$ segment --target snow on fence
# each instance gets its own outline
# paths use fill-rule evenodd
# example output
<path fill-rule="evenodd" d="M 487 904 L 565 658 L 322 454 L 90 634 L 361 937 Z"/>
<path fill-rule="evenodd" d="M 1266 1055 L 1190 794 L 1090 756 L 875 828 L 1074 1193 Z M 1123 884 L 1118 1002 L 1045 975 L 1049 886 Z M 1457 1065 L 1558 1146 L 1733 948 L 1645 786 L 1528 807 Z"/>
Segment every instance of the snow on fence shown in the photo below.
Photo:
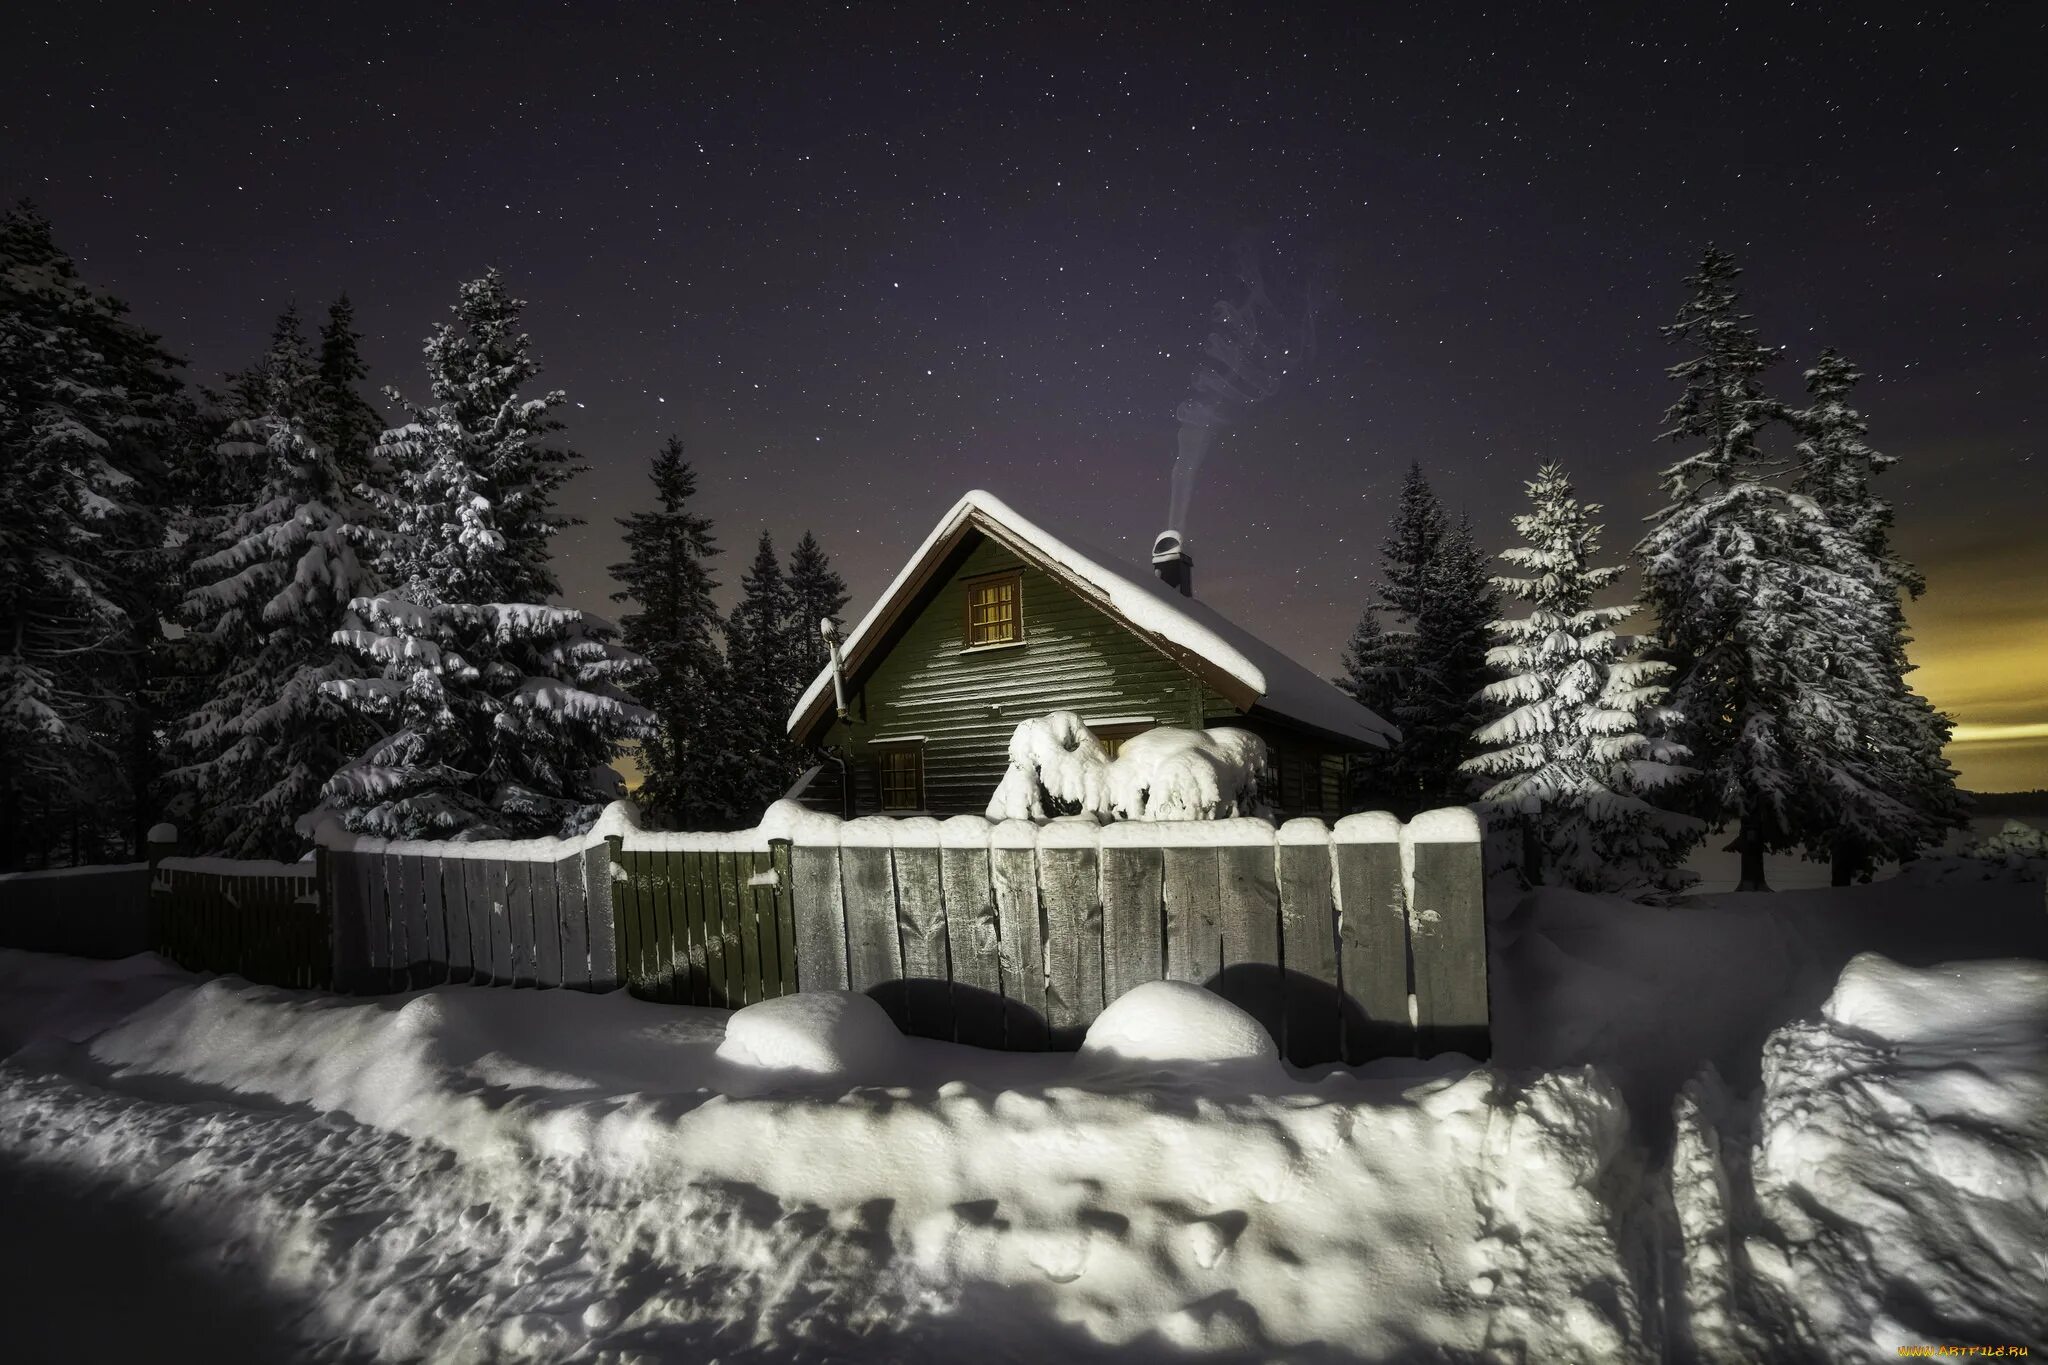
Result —
<path fill-rule="evenodd" d="M 798 833 L 789 853 L 799 981 L 807 988 L 847 988 L 874 995 L 907 1032 L 1017 1050 L 1073 1046 L 1105 1004 L 1142 982 L 1163 979 L 1203 983 L 1258 1017 L 1297 1065 L 1457 1050 L 1481 1057 L 1489 1051 L 1482 871 L 1478 825 L 1468 809 L 1426 812 L 1405 826 L 1384 812 L 1345 817 L 1333 829 L 1310 817 L 1274 827 L 1251 819 L 1166 824 L 1007 821 L 862 818 L 827 831 L 814 822 Z"/>
<path fill-rule="evenodd" d="M 102 958 L 120 958 L 149 949 L 146 921 L 149 881 L 147 862 L 0 874 L 0 947 Z"/>

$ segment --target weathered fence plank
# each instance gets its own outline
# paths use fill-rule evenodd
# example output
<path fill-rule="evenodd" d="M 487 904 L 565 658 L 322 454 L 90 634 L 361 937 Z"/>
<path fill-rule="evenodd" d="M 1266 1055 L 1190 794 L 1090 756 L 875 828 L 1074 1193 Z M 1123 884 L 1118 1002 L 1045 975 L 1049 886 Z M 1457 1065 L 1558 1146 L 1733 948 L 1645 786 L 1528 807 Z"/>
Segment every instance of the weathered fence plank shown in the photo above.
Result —
<path fill-rule="evenodd" d="M 1273 845 L 1269 842 L 1219 847 L 1219 892 L 1224 964 L 1219 977 L 1219 992 L 1259 1020 L 1277 1041 L 1284 1036 L 1283 994 L 1279 952 L 1279 901 Z"/>
<path fill-rule="evenodd" d="M 739 1008 L 746 1002 L 748 957 L 738 931 L 741 903 L 740 877 L 735 853 L 722 851 L 715 855 L 715 875 L 717 894 L 717 915 L 714 923 L 708 927 L 707 940 L 712 944 L 711 1004 L 727 1008 Z M 758 989 L 758 965 L 757 961 L 754 965 Z"/>
<path fill-rule="evenodd" d="M 1376 1057 L 1413 1055 L 1415 1039 L 1408 1014 L 1409 975 L 1406 897 L 1402 882 L 1399 820 L 1384 811 L 1345 816 L 1334 829 L 1331 851 L 1336 863 L 1339 906 L 1339 977 L 1347 1000 L 1343 1042 L 1344 1061 L 1354 1065 Z"/>
<path fill-rule="evenodd" d="M 1218 850 L 1210 846 L 1170 847 L 1163 849 L 1162 898 L 1167 926 L 1163 979 L 1209 984 L 1221 974 L 1223 962 Z"/>
<path fill-rule="evenodd" d="M 677 852 L 666 851 L 656 854 L 650 864 L 652 878 L 649 889 L 653 902 L 653 921 L 655 928 L 651 966 L 653 998 L 670 1003 L 682 1003 L 687 963 L 687 896 L 680 883 L 685 861 Z"/>
<path fill-rule="evenodd" d="M 788 840 L 774 840 L 771 845 L 770 864 L 776 878 L 773 897 L 778 954 L 778 974 L 781 994 L 795 993 L 802 988 L 797 962 L 797 937 L 792 874 L 792 846 Z"/>
<path fill-rule="evenodd" d="M 1425 1057 L 1453 1050 L 1482 1060 L 1490 1055 L 1484 903 L 1483 866 L 1476 817 L 1465 807 L 1423 812 L 1402 831 L 1411 870 L 1410 941 L 1413 954 L 1419 1053 Z"/>
<path fill-rule="evenodd" d="M 1041 831 L 1038 860 L 1047 949 L 1047 1014 L 1053 1047 L 1076 1048 L 1087 1025 L 1103 1009 L 1103 925 L 1095 826 L 1054 824 Z"/>
<path fill-rule="evenodd" d="M 991 882 L 996 908 L 1004 1014 L 1004 1045 L 1011 1050 L 1043 1050 L 1048 1046 L 1045 926 L 1039 892 L 1035 829 L 1028 821 L 1005 821 L 991 833 Z"/>
<path fill-rule="evenodd" d="M 554 862 L 532 862 L 529 866 L 532 883 L 532 897 L 536 963 L 536 984 L 545 988 L 558 988 L 564 985 L 559 881 L 560 865 Z"/>
<path fill-rule="evenodd" d="M 682 998 L 685 1004 L 704 1005 L 710 1002 L 709 967 L 709 937 L 715 926 L 717 897 L 715 884 L 707 885 L 707 869 L 716 870 L 708 854 L 690 851 L 682 856 L 682 880 L 684 899 L 683 931 L 684 935 Z"/>
<path fill-rule="evenodd" d="M 1138 985 L 1165 978 L 1163 879 L 1165 867 L 1161 848 L 1149 842 L 1124 844 L 1118 836 L 1121 831 L 1137 831 L 1132 837 L 1143 838 L 1151 833 L 1145 826 L 1110 826 L 1103 831 L 1100 853 L 1104 956 L 1104 1002 L 1113 1001 Z"/>
<path fill-rule="evenodd" d="M 779 873 L 775 864 L 774 850 L 752 852 L 749 862 L 752 869 L 747 879 L 761 964 L 762 999 L 775 998 L 794 988 L 786 985 L 782 967 L 782 953 L 778 915 L 778 893 Z"/>
<path fill-rule="evenodd" d="M 800 985 L 807 990 L 852 989 L 848 969 L 847 927 L 842 891 L 840 848 L 835 845 L 793 844 L 789 849 L 790 872 L 789 883 L 795 914 L 795 937 Z"/>
<path fill-rule="evenodd" d="M 897 919 L 905 977 L 905 1006 L 910 1032 L 921 1036 L 950 1039 L 953 1035 L 953 1009 L 942 872 L 936 820 L 902 820 L 893 852 L 897 900 Z"/>
<path fill-rule="evenodd" d="M 896 917 L 896 900 L 888 828 L 861 830 L 862 821 L 856 820 L 844 828 L 840 852 L 843 903 L 847 919 L 849 988 L 874 995 L 901 1028 L 907 1023 L 899 983 L 902 975 Z M 874 843 L 853 842 L 862 837 L 880 840 Z"/>
<path fill-rule="evenodd" d="M 607 836 L 603 844 L 592 848 L 586 855 L 585 886 L 590 916 L 588 922 L 591 986 L 593 990 L 605 991 L 617 989 L 621 982 L 617 945 L 617 927 L 620 917 L 622 850 L 620 836 Z"/>
<path fill-rule="evenodd" d="M 590 984 L 588 936 L 590 904 L 586 854 L 580 853 L 555 863 L 560 935 L 561 978 L 565 988 L 587 990 Z"/>
<path fill-rule="evenodd" d="M 1341 1054 L 1341 996 L 1338 989 L 1338 953 L 1328 831 L 1318 819 L 1290 820 L 1279 830 L 1275 853 L 1281 912 L 1285 1034 L 1282 1046 L 1289 1061 L 1303 1066 L 1338 1060 Z"/>
<path fill-rule="evenodd" d="M 990 849 L 976 844 L 947 845 L 940 849 L 940 870 L 953 993 L 954 1039 L 982 1047 L 1000 1048 L 1004 1041 L 1004 1005 L 1000 934 L 992 885 Z"/>

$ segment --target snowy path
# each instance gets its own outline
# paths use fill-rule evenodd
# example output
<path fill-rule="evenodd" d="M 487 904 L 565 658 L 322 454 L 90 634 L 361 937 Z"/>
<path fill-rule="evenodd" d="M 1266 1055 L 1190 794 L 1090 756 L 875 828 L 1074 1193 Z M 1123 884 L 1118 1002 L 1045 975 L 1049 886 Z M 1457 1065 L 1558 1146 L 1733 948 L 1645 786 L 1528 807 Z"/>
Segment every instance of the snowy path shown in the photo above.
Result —
<path fill-rule="evenodd" d="M 2016 960 L 1919 971 L 1858 957 L 1822 1007 L 1769 1035 L 1756 1094 L 1729 1094 L 1711 1074 L 1682 1088 L 1669 1155 L 1643 1143 L 1612 1079 L 1571 1066 L 1306 1076 L 1254 1061 L 1209 1066 L 991 1054 L 908 1040 L 842 1054 L 826 1075 L 765 1071 L 719 1051 L 726 1015 L 564 992 L 448 989 L 366 1002 L 199 980 L 140 959 L 109 965 L 0 953 L 0 1135 L 0 1197 L 9 1197 L 0 1308 L 39 1357 L 495 1361 L 1044 1360 L 1871 1360 L 1916 1344 L 2048 1344 L 2048 967 Z M 1628 952 L 1669 951 L 1672 930 L 1604 941 L 1610 956 L 1572 957 L 1582 899 L 1557 907 L 1541 955 L 1556 997 L 1588 996 L 1582 1017 L 1522 1016 L 1524 1053 L 1618 1049 L 1593 1000 Z M 1681 1051 L 1749 1034 L 1676 1025 L 1638 1035 L 1666 1072 Z M 1786 1002 L 1736 994 L 1720 1006 L 1766 1015 Z"/>

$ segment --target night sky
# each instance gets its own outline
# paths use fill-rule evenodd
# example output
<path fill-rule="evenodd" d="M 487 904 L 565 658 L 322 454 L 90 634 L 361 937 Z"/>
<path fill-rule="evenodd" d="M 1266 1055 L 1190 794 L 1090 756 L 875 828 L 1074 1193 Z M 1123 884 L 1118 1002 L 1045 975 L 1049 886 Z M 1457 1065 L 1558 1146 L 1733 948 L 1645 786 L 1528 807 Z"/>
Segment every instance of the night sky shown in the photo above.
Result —
<path fill-rule="evenodd" d="M 1879 486 L 1900 506 L 1898 540 L 1932 582 L 1914 613 L 1921 688 L 1963 722 L 1962 778 L 1982 790 L 2048 786 L 2048 498 L 2037 409 L 2048 383 L 2048 125 L 2040 77 L 2048 10 L 2029 5 L 1617 6 L 1015 7 L 479 5 L 450 20 L 439 6 L 126 7 L 25 6 L 11 17 L 0 100 L 0 193 L 36 199 L 91 280 L 118 293 L 209 383 L 254 359 L 279 308 L 353 296 L 377 380 L 424 397 L 418 345 L 464 280 L 495 264 L 530 303 L 527 324 L 591 471 L 571 487 L 570 509 L 590 521 L 556 543 L 568 601 L 603 608 L 619 515 L 643 498 L 646 462 L 668 432 L 684 437 L 735 581 L 762 526 L 785 548 L 810 527 L 851 581 L 857 616 L 961 491 L 988 486 L 1080 537 L 1139 556 L 1163 523 L 1180 405 L 1241 241 L 1263 241 L 1278 275 L 1320 261 L 1327 293 L 1313 358 L 1218 438 L 1185 529 L 1203 597 L 1318 668 L 1331 669 L 1369 586 L 1393 491 L 1411 459 L 1497 549 L 1537 463 L 1556 458 L 1608 509 L 1609 548 L 1619 555 L 1654 506 L 1654 472 L 1681 451 L 1654 442 L 1678 353 L 1659 336 L 1705 243 L 1736 251 L 1764 339 L 1790 347 L 1774 387 L 1799 397 L 1798 368 L 1829 343 L 1862 365 L 1874 443 L 1903 461 Z"/>

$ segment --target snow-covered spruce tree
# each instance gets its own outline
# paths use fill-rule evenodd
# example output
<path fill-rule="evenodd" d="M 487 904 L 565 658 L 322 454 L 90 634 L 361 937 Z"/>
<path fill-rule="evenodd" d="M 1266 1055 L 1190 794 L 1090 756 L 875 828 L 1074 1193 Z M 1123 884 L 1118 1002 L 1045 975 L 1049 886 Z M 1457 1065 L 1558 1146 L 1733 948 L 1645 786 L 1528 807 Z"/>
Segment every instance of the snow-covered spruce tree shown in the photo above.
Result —
<path fill-rule="evenodd" d="M 786 720 L 797 692 L 789 671 L 788 633 L 792 610 L 790 596 L 770 534 L 764 530 L 758 539 L 756 556 L 741 577 L 741 596 L 726 625 L 726 730 L 738 804 L 730 817 L 739 824 L 751 823 L 766 806 L 780 797 L 798 773 L 797 756 L 786 735 Z"/>
<path fill-rule="evenodd" d="M 722 624 L 712 594 L 717 585 L 708 563 L 718 552 L 710 519 L 692 509 L 698 481 L 679 440 L 671 436 L 652 461 L 655 509 L 620 518 L 629 557 L 609 570 L 623 588 L 612 599 L 638 605 L 621 622 L 625 644 L 645 658 L 650 667 L 635 691 L 656 717 L 659 729 L 639 746 L 639 763 L 644 777 L 635 798 L 669 827 L 687 830 L 714 828 L 729 822 L 735 803 L 719 701 L 725 685 L 717 637 Z"/>
<path fill-rule="evenodd" d="M 327 452 L 342 480 L 341 486 L 351 491 L 372 475 L 374 453 L 385 424 L 375 408 L 362 395 L 359 385 L 367 378 L 367 366 L 361 359 L 352 303 L 345 294 L 329 305 L 327 319 L 320 331 L 310 432 L 318 445 Z"/>
<path fill-rule="evenodd" d="M 333 640 L 337 631 L 354 626 L 348 603 L 377 589 L 357 552 L 366 538 L 364 508 L 338 455 L 312 433 L 336 427 L 294 309 L 281 318 L 255 385 L 239 385 L 261 400 L 260 410 L 233 423 L 219 449 L 223 466 L 249 465 L 256 490 L 192 564 L 192 585 L 181 610 L 191 640 L 219 663 L 210 690 L 174 730 L 173 754 L 184 762 L 169 777 L 185 798 L 178 812 L 181 829 L 209 854 L 290 860 L 304 849 L 296 822 L 319 802 L 322 785 L 370 739 L 370 729 L 321 690 L 330 682 L 361 677 L 365 669 Z"/>
<path fill-rule="evenodd" d="M 1668 501 L 1635 549 L 1643 574 L 1642 602 L 1657 619 L 1655 658 L 1672 666 L 1672 710 L 1679 720 L 1672 738 L 1684 745 L 1705 780 L 1690 789 L 1699 800 L 1694 812 L 1716 823 L 1738 820 L 1744 889 L 1763 889 L 1763 855 L 1787 842 L 1785 802 L 1797 778 L 1778 733 L 1770 685 L 1762 675 L 1767 641 L 1782 637 L 1784 624 L 1759 621 L 1764 637 L 1743 628 L 1756 613 L 1760 575 L 1785 567 L 1786 526 L 1759 437 L 1784 409 L 1763 391 L 1759 377 L 1779 356 L 1761 342 L 1740 305 L 1736 264 L 1728 253 L 1710 247 L 1686 283 L 1693 292 L 1663 335 L 1691 347 L 1695 354 L 1667 371 L 1685 390 L 1666 413 L 1666 439 L 1697 444 L 1694 452 L 1664 470 L 1660 478 Z"/>
<path fill-rule="evenodd" d="M 1819 823 L 1833 825 L 1825 843 L 1809 841 L 1809 856 L 1828 856 L 1836 886 L 1867 875 L 1877 857 L 1905 857 L 1967 823 L 1966 807 L 1944 753 L 1952 723 L 1912 689 L 1905 677 L 1914 669 L 1905 649 L 1910 642 L 1901 596 L 1917 598 L 1925 587 L 1925 579 L 1890 546 L 1891 509 L 1871 488 L 1872 477 L 1897 461 L 1869 447 L 1865 422 L 1848 399 L 1862 375 L 1834 350 L 1828 348 L 1805 374 L 1810 404 L 1788 418 L 1801 437 L 1794 490 L 1815 502 L 1835 529 L 1850 539 L 1885 580 L 1872 596 L 1873 620 L 1842 627 L 1890 642 L 1890 663 L 1882 689 L 1862 699 L 1861 721 L 1904 817 L 1879 828 L 1862 828 L 1860 820 L 1877 818 L 1879 811 L 1835 810 L 1822 792 L 1815 811 Z"/>
<path fill-rule="evenodd" d="M 1690 777 L 1682 746 L 1645 734 L 1664 696 L 1665 664 L 1625 659 L 1634 642 L 1612 629 L 1636 611 L 1634 605 L 1594 606 L 1593 598 L 1623 574 L 1624 566 L 1597 566 L 1599 505 L 1579 503 L 1561 466 L 1544 465 L 1527 488 L 1533 510 L 1513 519 L 1523 543 L 1499 555 L 1525 575 L 1496 577 L 1497 590 L 1529 605 L 1528 615 L 1493 623 L 1497 643 L 1487 658 L 1497 677 L 1480 695 L 1497 715 L 1473 736 L 1480 745 L 1497 746 L 1462 764 L 1466 772 L 1493 780 L 1480 802 L 1493 824 L 1521 836 L 1509 852 L 1526 886 L 1546 882 L 1592 892 L 1670 892 L 1692 879 L 1676 869 L 1703 831 L 1699 820 L 1654 806 L 1648 798 Z"/>
<path fill-rule="evenodd" d="M 61 843 L 87 862 L 137 846 L 153 815 L 148 802 L 157 762 L 152 704 L 164 652 L 159 613 L 167 606 L 172 566 L 164 545 L 167 463 L 185 447 L 194 419 L 175 372 L 180 363 L 126 316 L 126 305 L 86 283 L 56 243 L 47 222 L 26 202 L 0 216 L 0 866 L 19 867 L 26 855 Z"/>
<path fill-rule="evenodd" d="M 576 610 L 541 604 L 556 586 L 547 561 L 549 539 L 567 520 L 554 511 L 551 493 L 573 469 L 573 455 L 541 444 L 560 425 L 548 415 L 564 395 L 523 396 L 520 388 L 539 372 L 517 323 L 519 308 L 494 272 L 461 288 L 454 314 L 425 344 L 434 403 L 422 408 L 390 395 L 414 419 L 379 444 L 394 486 L 382 498 L 394 526 L 379 555 L 390 593 L 350 603 L 364 625 L 335 636 L 381 676 L 327 683 L 324 690 L 380 727 L 381 736 L 327 782 L 323 796 L 355 832 L 385 836 L 466 839 L 572 834 L 587 828 L 622 787 L 609 765 L 625 744 L 654 734 L 655 718 L 624 691 L 646 667 L 605 621 Z"/>
<path fill-rule="evenodd" d="M 828 663 L 829 652 L 820 631 L 820 622 L 829 619 L 837 628 L 849 598 L 845 581 L 835 570 L 813 534 L 806 529 L 790 556 L 786 580 L 791 608 L 788 630 L 789 662 L 786 667 L 797 695 Z"/>
<path fill-rule="evenodd" d="M 1388 804 L 1409 812 L 1446 801 L 1464 801 L 1468 782 L 1457 771 L 1478 716 L 1471 697 L 1485 681 L 1486 626 L 1495 612 L 1494 594 L 1467 526 L 1453 527 L 1417 463 L 1407 473 L 1381 554 L 1381 582 L 1345 649 L 1345 672 L 1337 686 L 1401 728 L 1402 739 L 1390 749 L 1361 761 L 1353 770 L 1361 781 L 1352 801 Z"/>

